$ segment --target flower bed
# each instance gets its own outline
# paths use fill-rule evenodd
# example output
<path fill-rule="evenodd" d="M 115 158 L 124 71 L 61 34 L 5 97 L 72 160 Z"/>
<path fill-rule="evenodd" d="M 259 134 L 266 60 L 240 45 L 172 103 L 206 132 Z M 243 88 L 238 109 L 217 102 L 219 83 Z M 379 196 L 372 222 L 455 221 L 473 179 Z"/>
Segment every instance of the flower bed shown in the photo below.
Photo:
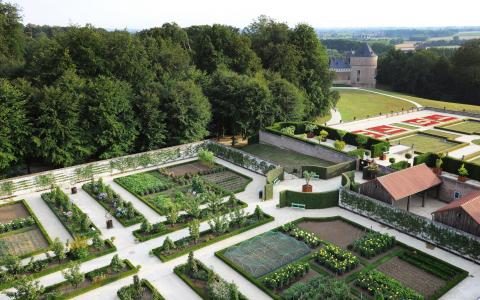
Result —
<path fill-rule="evenodd" d="M 326 267 L 333 272 L 339 275 L 343 274 L 349 271 L 354 269 L 359 263 L 359 259 L 348 251 L 344 250 L 339 247 L 330 244 L 325 246 L 316 253 L 314 255 L 316 262 Z"/>
<path fill-rule="evenodd" d="M 195 242 L 193 238 L 189 236 L 175 241 L 172 245 L 167 248 L 165 244 L 152 250 L 153 254 L 163 261 L 167 261 L 183 255 L 187 253 L 204 247 L 219 241 L 230 237 L 272 221 L 274 220 L 274 218 L 262 212 L 260 218 L 255 214 L 244 217 L 245 219 L 240 223 L 224 217 L 215 218 L 210 224 L 211 229 L 201 232 L 197 241 Z M 221 230 L 216 229 L 222 226 Z"/>
<path fill-rule="evenodd" d="M 293 223 L 287 223 L 282 226 L 281 229 L 284 232 L 297 239 L 298 240 L 303 241 L 312 248 L 315 248 L 319 246 L 322 242 L 321 238 L 320 240 L 315 234 L 301 229 L 297 227 L 297 225 Z"/>
<path fill-rule="evenodd" d="M 163 191 L 173 187 L 173 183 L 166 177 L 161 176 L 158 171 L 151 171 L 149 172 L 139 173 L 115 179 L 115 183 L 116 182 L 130 191 L 134 194 L 142 196 Z"/>
<path fill-rule="evenodd" d="M 392 248 L 395 244 L 395 237 L 391 236 L 387 234 L 383 234 L 376 232 L 370 232 L 358 240 L 355 241 L 352 246 L 352 249 L 358 253 L 362 256 L 367 258 L 371 258 Z"/>
<path fill-rule="evenodd" d="M 73 237 L 82 236 L 87 237 L 91 237 L 100 231 L 93 224 L 87 215 L 80 210 L 76 205 L 72 203 L 68 197 L 59 187 L 54 187 L 52 191 L 41 195 L 41 197 L 46 203 Z"/>
<path fill-rule="evenodd" d="M 203 299 L 229 299 L 246 300 L 247 298 L 239 292 L 235 284 L 227 282 L 212 270 L 196 259 L 193 259 L 187 263 L 178 266 L 174 268 L 174 272 Z M 196 266 L 192 266 L 193 263 Z"/>
<path fill-rule="evenodd" d="M 127 202 L 122 199 L 117 193 L 112 190 L 110 186 L 103 184 L 103 182 L 100 178 L 97 182 L 93 182 L 85 184 L 82 187 L 85 191 L 108 211 L 124 226 L 129 226 L 140 223 L 145 217 L 137 211 L 133 206 L 131 202 Z"/>
<path fill-rule="evenodd" d="M 325 276 L 318 276 L 305 282 L 300 282 L 296 283 L 287 289 L 282 293 L 282 298 L 288 300 L 311 299 L 334 299 L 351 300 L 356 299 L 351 294 L 349 285 L 343 281 L 338 280 Z"/>
<path fill-rule="evenodd" d="M 32 226 L 36 224 L 35 219 L 31 216 L 27 216 L 29 217 L 15 219 L 7 223 L 0 223 L 0 234 L 6 233 L 11 231 L 18 230 L 23 228 Z"/>
<path fill-rule="evenodd" d="M 116 271 L 109 265 L 93 270 L 85 274 L 85 278 L 83 282 L 78 285 L 78 288 L 73 287 L 67 281 L 63 281 L 54 285 L 45 288 L 45 294 L 53 293 L 56 294 L 53 299 L 68 299 L 85 293 L 128 276 L 137 273 L 138 269 L 127 260 L 123 260 L 124 267 Z M 50 296 L 44 296 L 40 299 L 52 299 Z"/>
<path fill-rule="evenodd" d="M 48 255 L 46 259 L 31 261 L 19 269 L 13 270 L 7 269 L 0 271 L 0 290 L 8 288 L 14 285 L 17 280 L 24 276 L 28 276 L 32 278 L 36 278 L 50 274 L 61 270 L 67 268 L 70 262 L 84 262 L 116 251 L 116 247 L 108 240 L 103 242 L 103 247 L 97 247 L 93 245 L 90 245 L 86 256 L 79 259 L 75 257 L 69 252 L 67 252 L 65 258 L 59 260 L 57 257 Z"/>
<path fill-rule="evenodd" d="M 367 291 L 373 296 L 377 299 L 379 298 L 386 299 L 401 299 L 418 300 L 425 299 L 421 295 L 414 291 L 404 286 L 399 282 L 387 276 L 380 272 L 375 270 L 372 270 L 367 272 L 360 272 L 355 283 L 359 287 Z"/>
<path fill-rule="evenodd" d="M 286 286 L 299 279 L 307 274 L 310 268 L 310 264 L 303 262 L 298 263 L 294 263 L 290 264 L 271 274 L 263 278 L 263 283 L 269 288 L 274 289 L 281 289 Z"/>
<path fill-rule="evenodd" d="M 117 296 L 122 300 L 142 299 L 143 300 L 163 300 L 164 298 L 155 288 L 148 280 L 144 279 L 138 281 L 138 276 L 134 275 L 134 283 L 130 285 L 122 287 L 121 289 L 117 291 Z"/>

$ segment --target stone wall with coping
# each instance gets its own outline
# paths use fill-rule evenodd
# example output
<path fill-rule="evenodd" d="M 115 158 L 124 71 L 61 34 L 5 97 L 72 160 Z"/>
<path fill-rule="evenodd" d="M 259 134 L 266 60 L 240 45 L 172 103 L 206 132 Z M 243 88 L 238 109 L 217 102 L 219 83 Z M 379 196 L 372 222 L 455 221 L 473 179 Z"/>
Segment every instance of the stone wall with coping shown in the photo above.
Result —
<path fill-rule="evenodd" d="M 461 197 L 465 196 L 471 192 L 480 190 L 478 186 L 472 181 L 462 182 L 458 181 L 456 178 L 452 178 L 452 176 L 448 174 L 443 174 L 439 177 L 441 177 L 443 183 L 439 186 L 438 199 L 446 202 L 450 202 L 455 200 L 455 193 L 459 193 Z"/>

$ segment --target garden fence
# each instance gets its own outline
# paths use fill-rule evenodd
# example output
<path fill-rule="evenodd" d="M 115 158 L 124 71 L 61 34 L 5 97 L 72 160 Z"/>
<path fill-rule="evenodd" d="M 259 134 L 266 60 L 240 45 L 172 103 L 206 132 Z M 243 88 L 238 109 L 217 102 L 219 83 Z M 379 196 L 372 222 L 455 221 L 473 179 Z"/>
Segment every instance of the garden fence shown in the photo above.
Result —
<path fill-rule="evenodd" d="M 414 214 L 380 201 L 344 188 L 340 188 L 339 205 L 340 207 L 369 218 L 375 221 L 394 228 L 394 229 L 430 243 L 448 251 L 480 264 L 480 239 L 472 235 L 454 228 L 418 215 Z"/>

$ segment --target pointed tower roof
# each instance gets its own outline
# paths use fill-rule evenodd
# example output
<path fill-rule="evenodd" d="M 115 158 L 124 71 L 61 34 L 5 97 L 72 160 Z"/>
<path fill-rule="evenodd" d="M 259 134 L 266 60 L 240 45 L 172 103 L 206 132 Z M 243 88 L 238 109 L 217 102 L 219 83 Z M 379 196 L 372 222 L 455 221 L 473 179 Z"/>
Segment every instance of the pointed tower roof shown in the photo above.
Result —
<path fill-rule="evenodd" d="M 351 56 L 358 57 L 372 57 L 376 56 L 375 52 L 372 49 L 368 43 L 364 43 L 364 44 L 357 49 L 356 49 L 354 54 Z"/>

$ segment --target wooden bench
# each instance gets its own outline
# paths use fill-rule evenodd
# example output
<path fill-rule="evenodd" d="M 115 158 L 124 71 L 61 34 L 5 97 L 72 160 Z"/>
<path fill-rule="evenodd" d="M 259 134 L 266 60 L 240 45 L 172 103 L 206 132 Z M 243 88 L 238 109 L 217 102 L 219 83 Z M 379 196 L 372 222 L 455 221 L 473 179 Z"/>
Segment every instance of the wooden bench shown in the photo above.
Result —
<path fill-rule="evenodd" d="M 279 182 L 280 182 L 280 181 L 278 177 L 274 179 L 273 183 L 274 185 Z"/>
<path fill-rule="evenodd" d="M 314 174 L 312 178 L 314 180 L 319 180 L 320 179 L 318 174 Z"/>
<path fill-rule="evenodd" d="M 294 208 L 298 208 L 305 209 L 306 207 L 306 205 L 305 204 L 295 203 L 291 203 L 291 207 Z"/>

